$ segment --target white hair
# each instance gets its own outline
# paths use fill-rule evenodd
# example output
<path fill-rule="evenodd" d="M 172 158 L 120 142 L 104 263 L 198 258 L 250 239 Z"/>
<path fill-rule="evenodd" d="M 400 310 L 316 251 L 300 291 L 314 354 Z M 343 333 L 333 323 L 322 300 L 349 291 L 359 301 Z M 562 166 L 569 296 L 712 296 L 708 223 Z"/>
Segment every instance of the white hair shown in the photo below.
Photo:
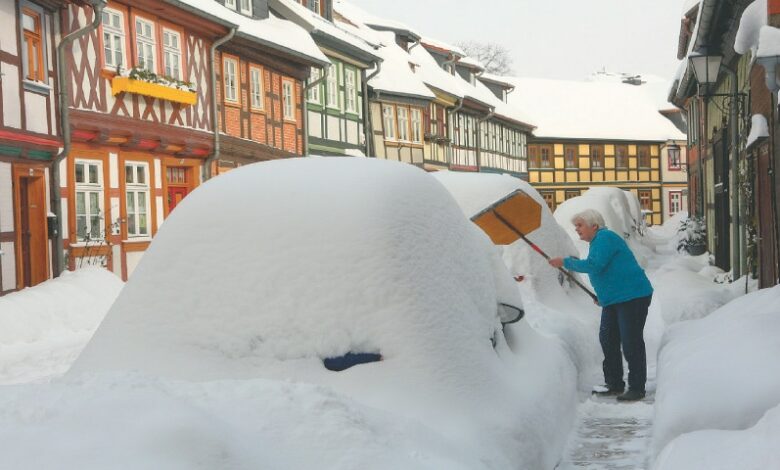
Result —
<path fill-rule="evenodd" d="M 606 227 L 606 224 L 603 217 L 600 212 L 593 209 L 587 209 L 576 214 L 571 218 L 571 222 L 575 225 L 577 220 L 581 220 L 590 226 L 596 225 L 601 228 Z"/>

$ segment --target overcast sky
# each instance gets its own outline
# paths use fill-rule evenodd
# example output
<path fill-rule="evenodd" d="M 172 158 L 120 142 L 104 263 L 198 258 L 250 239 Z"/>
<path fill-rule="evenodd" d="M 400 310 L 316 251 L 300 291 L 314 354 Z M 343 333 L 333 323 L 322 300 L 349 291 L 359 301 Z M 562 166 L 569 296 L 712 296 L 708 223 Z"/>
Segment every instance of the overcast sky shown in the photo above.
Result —
<path fill-rule="evenodd" d="M 514 75 L 579 80 L 604 67 L 607 71 L 652 74 L 671 80 L 677 68 L 676 48 L 683 5 L 691 0 L 389 0 L 350 0 L 354 4 L 375 15 L 403 22 L 421 34 L 452 43 L 468 40 L 499 43 L 511 51 Z"/>

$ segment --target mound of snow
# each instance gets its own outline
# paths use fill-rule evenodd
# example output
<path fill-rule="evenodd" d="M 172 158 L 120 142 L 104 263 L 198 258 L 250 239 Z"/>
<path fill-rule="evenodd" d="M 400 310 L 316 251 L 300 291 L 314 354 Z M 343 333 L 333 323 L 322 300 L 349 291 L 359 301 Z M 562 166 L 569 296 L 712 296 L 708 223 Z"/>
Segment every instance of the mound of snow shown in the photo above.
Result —
<path fill-rule="evenodd" d="M 426 172 L 406 164 L 371 159 L 309 158 L 248 165 L 205 183 L 185 199 L 163 226 L 132 277 L 66 379 L 87 387 L 107 374 L 156 376 L 182 385 L 173 395 L 199 400 L 197 385 L 225 384 L 217 399 L 227 410 L 206 414 L 177 407 L 170 418 L 150 410 L 151 436 L 162 436 L 172 461 L 187 469 L 194 457 L 177 455 L 179 446 L 169 431 L 179 419 L 194 431 L 184 436 L 182 446 L 202 448 L 207 468 L 243 468 L 234 462 L 268 462 L 268 468 L 375 468 L 365 454 L 394 468 L 551 468 L 558 459 L 574 417 L 576 371 L 559 344 L 534 332 L 525 321 L 509 325 L 502 336 L 497 303 L 511 296 L 519 302 L 517 290 L 507 289 L 508 270 L 495 260 L 495 249 L 486 236 L 466 218 L 449 193 Z M 226 422 L 228 436 L 244 435 L 230 429 L 284 422 L 277 441 L 257 432 L 246 434 L 252 443 L 269 442 L 269 448 L 233 450 L 211 427 L 213 415 Z M 276 392 L 238 392 L 259 379 L 302 382 L 317 387 L 300 398 L 266 397 Z M 380 352 L 383 360 L 336 372 L 326 370 L 321 359 L 349 352 Z M 95 414 L 110 420 L 123 420 L 124 409 L 141 410 L 145 397 L 125 401 L 121 392 L 117 398 L 96 400 Z M 77 419 L 82 404 L 76 403 L 61 431 L 94 439 L 83 446 L 100 447 L 101 419 L 85 431 Z M 139 433 L 120 451 L 128 455 L 144 452 L 149 444 Z M 324 404 L 303 414 L 294 410 L 309 403 Z M 60 461 L 84 462 L 63 450 Z M 213 454 L 226 456 L 226 464 L 214 464 Z M 388 446 L 403 455 L 384 458 Z M 420 432 L 399 438 L 417 425 Z M 156 391 L 148 400 L 157 404 Z"/>
<path fill-rule="evenodd" d="M 776 358 L 780 356 L 780 310 L 776 307 L 780 301 L 780 286 L 740 297 L 700 320 L 679 323 L 671 326 L 664 336 L 658 358 L 658 385 L 653 440 L 656 455 L 676 437 L 694 431 L 711 429 L 732 430 L 743 430 L 754 426 L 767 410 L 780 404 L 780 370 Z"/>

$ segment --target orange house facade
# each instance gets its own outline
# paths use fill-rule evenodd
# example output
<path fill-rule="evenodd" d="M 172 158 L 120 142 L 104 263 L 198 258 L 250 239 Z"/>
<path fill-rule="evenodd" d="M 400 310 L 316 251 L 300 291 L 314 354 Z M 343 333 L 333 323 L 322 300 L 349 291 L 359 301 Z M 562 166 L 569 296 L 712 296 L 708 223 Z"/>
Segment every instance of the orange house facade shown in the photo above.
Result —
<path fill-rule="evenodd" d="M 73 142 L 70 152 L 60 165 L 61 182 L 63 247 L 68 269 L 75 269 L 88 265 L 103 265 L 124 279 L 130 275 L 165 218 L 201 180 L 201 166 L 213 149 L 213 132 L 209 57 L 211 42 L 227 33 L 227 27 L 162 2 L 150 1 L 118 2 L 110 0 L 102 12 L 99 27 L 81 38 L 66 52 L 67 78 L 69 89 L 69 119 Z M 90 7 L 71 5 L 63 12 L 62 23 L 65 34 L 92 23 L 94 12 Z M 159 84 L 159 77 L 166 77 L 167 83 Z"/>

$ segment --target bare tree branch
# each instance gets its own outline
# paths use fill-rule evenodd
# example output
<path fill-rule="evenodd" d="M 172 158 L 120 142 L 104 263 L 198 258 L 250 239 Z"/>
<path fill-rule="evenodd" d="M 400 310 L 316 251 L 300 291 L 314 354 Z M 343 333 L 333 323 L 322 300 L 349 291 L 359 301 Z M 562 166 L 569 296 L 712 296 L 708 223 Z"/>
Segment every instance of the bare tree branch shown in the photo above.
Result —
<path fill-rule="evenodd" d="M 474 41 L 465 41 L 457 44 L 468 56 L 480 62 L 485 68 L 486 72 L 498 75 L 512 75 L 512 61 L 509 50 L 501 45 L 496 43 L 482 43 Z"/>

